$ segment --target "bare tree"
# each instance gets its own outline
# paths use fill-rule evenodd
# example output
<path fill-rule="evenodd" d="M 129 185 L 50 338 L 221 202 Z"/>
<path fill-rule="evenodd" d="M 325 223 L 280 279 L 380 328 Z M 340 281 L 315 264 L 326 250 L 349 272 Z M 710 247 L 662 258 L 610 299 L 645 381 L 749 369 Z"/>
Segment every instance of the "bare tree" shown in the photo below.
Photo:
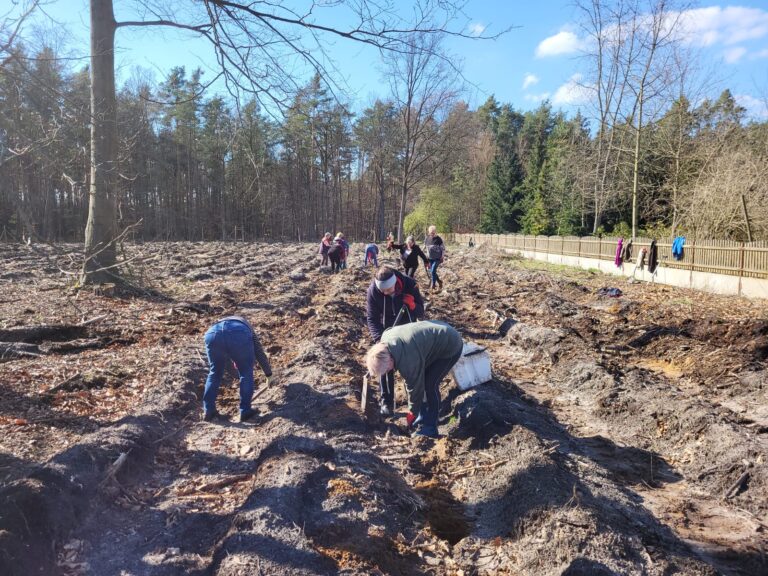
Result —
<path fill-rule="evenodd" d="M 409 192 L 435 170 L 434 162 L 440 151 L 444 151 L 448 143 L 445 138 L 445 132 L 439 131 L 439 124 L 448 113 L 456 101 L 458 94 L 456 87 L 459 83 L 460 75 L 440 46 L 441 37 L 421 32 L 409 34 L 403 41 L 406 50 L 390 52 L 387 56 L 387 74 L 393 99 L 400 113 L 402 135 L 400 193 L 400 206 L 398 222 L 398 239 L 402 240 L 404 219 Z"/>
<path fill-rule="evenodd" d="M 14 49 L 18 42 L 20 34 L 25 23 L 39 6 L 39 0 L 30 0 L 17 3 L 15 1 L 13 7 L 8 9 L 5 13 L 0 15 L 0 69 L 2 69 L 9 59 L 14 58 Z"/>
<path fill-rule="evenodd" d="M 632 210 L 632 237 L 636 238 L 638 217 L 638 192 L 640 167 L 641 137 L 645 119 L 651 120 L 655 115 L 648 114 L 648 106 L 657 97 L 664 94 L 666 86 L 675 83 L 670 77 L 676 68 L 672 66 L 676 42 L 680 13 L 669 10 L 670 0 L 652 0 L 646 12 L 645 5 L 634 5 L 631 33 L 638 50 L 638 58 L 631 54 L 627 65 L 629 86 L 634 95 L 634 103 L 631 116 L 634 120 L 635 134 L 633 155 Z M 656 113 L 662 107 L 656 107 Z"/>
<path fill-rule="evenodd" d="M 581 27 L 585 34 L 584 58 L 591 71 L 582 86 L 593 95 L 591 102 L 597 125 L 591 161 L 593 173 L 592 189 L 593 232 L 597 232 L 605 209 L 610 199 L 610 178 L 618 168 L 618 152 L 620 148 L 616 140 L 623 132 L 615 129 L 625 107 L 628 90 L 628 76 L 630 68 L 622 64 L 631 64 L 635 54 L 634 35 L 627 33 L 632 13 L 626 0 L 611 2 L 603 0 L 577 0 L 577 8 L 581 14 Z"/>

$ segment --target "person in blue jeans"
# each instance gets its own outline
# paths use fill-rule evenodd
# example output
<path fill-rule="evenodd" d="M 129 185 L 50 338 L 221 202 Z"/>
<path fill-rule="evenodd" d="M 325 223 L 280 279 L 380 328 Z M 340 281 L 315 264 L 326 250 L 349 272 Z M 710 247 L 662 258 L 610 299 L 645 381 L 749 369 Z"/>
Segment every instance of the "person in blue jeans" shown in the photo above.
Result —
<path fill-rule="evenodd" d="M 210 368 L 203 393 L 203 421 L 211 421 L 219 416 L 215 404 L 219 388 L 228 362 L 233 361 L 239 374 L 240 394 L 240 421 L 245 421 L 255 416 L 255 411 L 250 407 L 254 389 L 254 367 L 257 360 L 266 376 L 268 385 L 273 373 L 268 359 L 251 324 L 245 318 L 238 316 L 230 316 L 219 321 L 208 329 L 204 338 Z"/>
<path fill-rule="evenodd" d="M 437 273 L 438 266 L 444 261 L 445 248 L 442 238 L 432 232 L 434 227 L 430 227 L 430 231 L 432 235 L 428 235 L 425 240 L 426 250 L 429 261 L 430 284 L 430 288 L 442 290 L 443 284 Z"/>
<path fill-rule="evenodd" d="M 379 247 L 374 243 L 368 243 L 365 247 L 365 252 L 362 267 L 364 268 L 370 263 L 374 264 L 375 269 L 379 267 L 377 257 L 379 253 Z"/>

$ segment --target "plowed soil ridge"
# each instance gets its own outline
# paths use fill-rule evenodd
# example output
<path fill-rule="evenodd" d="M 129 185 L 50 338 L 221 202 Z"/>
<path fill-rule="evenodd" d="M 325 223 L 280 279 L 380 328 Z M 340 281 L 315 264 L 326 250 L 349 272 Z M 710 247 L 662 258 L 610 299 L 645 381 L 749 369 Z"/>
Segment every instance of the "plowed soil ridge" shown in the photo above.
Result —
<path fill-rule="evenodd" d="M 444 269 L 445 290 L 427 294 L 429 317 L 452 322 L 467 338 L 490 348 L 495 380 L 461 394 L 451 381 L 444 382 L 440 441 L 410 439 L 401 419 L 382 421 L 372 400 L 365 415 L 359 409 L 363 356 L 370 343 L 365 322 L 365 291 L 373 272 L 353 266 L 336 276 L 318 268 L 314 246 L 290 244 L 165 243 L 128 246 L 129 255 L 152 260 L 136 270 L 143 292 L 68 290 L 63 274 L 78 246 L 20 248 L 1 245 L 3 334 L 23 334 L 25 326 L 84 326 L 74 332 L 54 331 L 58 338 L 22 341 L 0 361 L 0 495 L 0 573 L 166 575 L 177 574 L 764 574 L 768 500 L 766 485 L 766 306 L 761 303 L 646 285 L 624 285 L 621 299 L 598 298 L 596 289 L 615 279 L 589 273 L 543 267 L 482 250 L 451 247 Z M 233 377 L 222 386 L 219 422 L 199 422 L 199 399 L 206 370 L 201 334 L 219 317 L 235 312 L 252 318 L 276 370 L 276 382 L 255 399 L 256 419 L 237 423 L 237 386 Z M 399 383 L 399 416 L 404 414 L 402 387 Z M 353 245 L 353 265 L 362 247 Z"/>

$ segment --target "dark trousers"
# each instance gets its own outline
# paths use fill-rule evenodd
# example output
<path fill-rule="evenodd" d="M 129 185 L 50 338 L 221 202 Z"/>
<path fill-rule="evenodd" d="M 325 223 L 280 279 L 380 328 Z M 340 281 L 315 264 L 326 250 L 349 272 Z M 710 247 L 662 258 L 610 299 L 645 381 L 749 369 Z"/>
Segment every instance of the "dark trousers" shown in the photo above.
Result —
<path fill-rule="evenodd" d="M 394 370 L 380 376 L 380 397 L 379 401 L 381 406 L 387 405 L 391 410 L 394 408 L 395 390 L 395 379 Z"/>
<path fill-rule="evenodd" d="M 341 266 L 341 261 L 340 257 L 335 257 L 335 254 L 331 254 L 330 257 L 331 266 L 331 270 L 333 273 L 337 272 L 342 269 Z"/>
<path fill-rule="evenodd" d="M 405 268 L 405 274 L 410 277 L 413 278 L 415 277 L 415 273 L 417 272 L 418 268 L 418 264 L 415 265 L 411 267 L 410 267 L 406 265 Z"/>
<path fill-rule="evenodd" d="M 458 349 L 454 355 L 448 358 L 440 359 L 433 362 L 426 367 L 424 380 L 425 384 L 425 400 L 421 405 L 419 416 L 422 431 L 430 434 L 437 435 L 437 429 L 440 404 L 440 392 L 439 388 L 442 381 L 460 358 L 462 353 L 463 345 L 458 347 Z"/>

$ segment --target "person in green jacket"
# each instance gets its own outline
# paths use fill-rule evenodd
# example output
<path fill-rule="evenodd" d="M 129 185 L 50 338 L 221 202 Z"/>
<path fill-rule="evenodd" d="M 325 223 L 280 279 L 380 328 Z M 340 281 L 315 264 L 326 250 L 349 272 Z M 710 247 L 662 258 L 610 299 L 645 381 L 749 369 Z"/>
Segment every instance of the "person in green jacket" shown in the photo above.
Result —
<path fill-rule="evenodd" d="M 409 412 L 406 417 L 410 429 L 418 425 L 417 435 L 438 438 L 438 417 L 440 402 L 440 383 L 460 358 L 463 350 L 463 341 L 461 335 L 451 326 L 441 321 L 421 321 L 389 328 L 384 332 L 379 342 L 369 349 L 366 358 L 366 362 L 369 373 L 376 377 L 396 369 L 405 380 L 408 397 Z"/>

